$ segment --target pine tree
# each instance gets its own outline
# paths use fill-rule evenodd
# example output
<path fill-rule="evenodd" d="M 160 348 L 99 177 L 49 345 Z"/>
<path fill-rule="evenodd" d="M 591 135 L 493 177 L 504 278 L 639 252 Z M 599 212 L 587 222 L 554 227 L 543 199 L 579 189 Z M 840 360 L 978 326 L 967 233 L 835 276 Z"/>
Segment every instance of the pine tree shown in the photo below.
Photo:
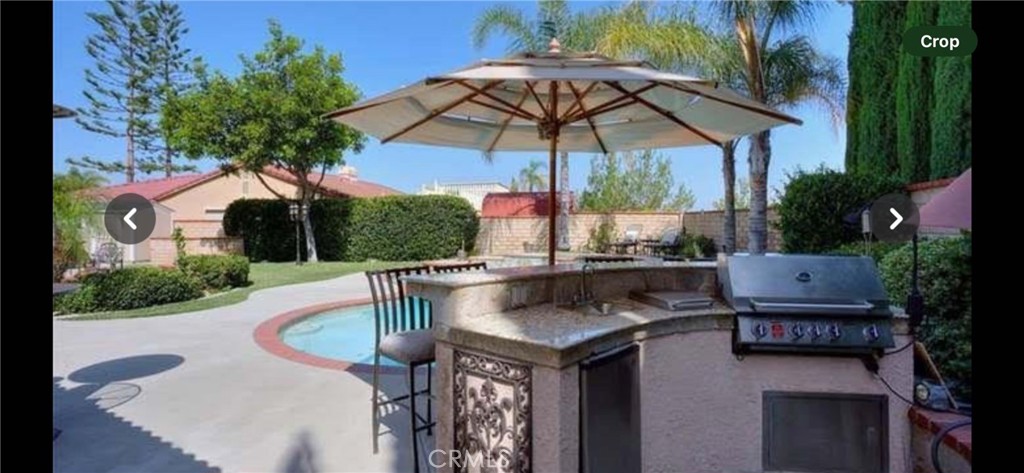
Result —
<path fill-rule="evenodd" d="M 116 138 L 125 138 L 126 152 L 123 162 L 111 162 L 90 157 L 67 160 L 71 164 L 107 172 L 123 172 L 127 182 L 133 182 L 141 163 L 137 161 L 136 150 L 148 148 L 152 135 L 149 120 L 154 111 L 152 98 L 147 86 L 152 76 L 147 61 L 149 49 L 148 38 L 142 26 L 142 20 L 151 7 L 140 0 L 108 0 L 109 13 L 88 12 L 88 16 L 101 30 L 87 39 L 85 46 L 87 52 L 95 61 L 94 67 L 86 70 L 85 75 L 88 88 L 83 93 L 90 105 L 78 109 L 77 123 L 89 131 Z"/>
<path fill-rule="evenodd" d="M 160 0 L 147 13 L 143 19 L 143 24 L 148 41 L 149 48 L 147 52 L 146 64 L 152 71 L 148 85 L 148 90 L 151 95 L 155 110 L 159 110 L 187 90 L 190 85 L 191 73 L 189 63 L 191 51 L 181 46 L 181 39 L 189 31 L 185 24 L 178 4 Z M 148 125 L 155 124 L 155 128 L 147 130 L 145 134 L 157 138 L 148 142 L 146 151 L 152 154 L 154 159 L 146 164 L 154 171 L 162 170 L 168 178 L 174 173 L 196 170 L 195 166 L 174 163 L 180 156 L 179 152 L 167 144 L 171 131 L 165 123 L 154 120 L 144 122 Z"/>

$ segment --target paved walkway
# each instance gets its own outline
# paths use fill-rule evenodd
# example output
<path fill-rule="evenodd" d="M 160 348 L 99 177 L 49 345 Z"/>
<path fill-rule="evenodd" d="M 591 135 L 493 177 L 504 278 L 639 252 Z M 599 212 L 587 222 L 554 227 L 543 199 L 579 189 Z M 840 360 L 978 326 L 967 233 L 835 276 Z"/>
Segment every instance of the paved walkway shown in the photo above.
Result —
<path fill-rule="evenodd" d="M 54 321 L 54 427 L 63 430 L 54 443 L 54 470 L 60 472 L 326 472 L 412 471 L 408 440 L 408 415 L 406 410 L 387 413 L 382 431 L 393 429 L 397 434 L 381 434 L 379 455 L 372 452 L 369 377 L 294 363 L 263 351 L 252 339 L 255 327 L 274 315 L 309 305 L 369 296 L 368 287 L 362 273 L 326 281 L 273 288 L 253 293 L 243 303 L 207 311 L 150 318 L 97 321 Z M 402 376 L 387 376 L 388 389 L 405 389 Z M 420 439 L 430 445 L 431 437 Z"/>

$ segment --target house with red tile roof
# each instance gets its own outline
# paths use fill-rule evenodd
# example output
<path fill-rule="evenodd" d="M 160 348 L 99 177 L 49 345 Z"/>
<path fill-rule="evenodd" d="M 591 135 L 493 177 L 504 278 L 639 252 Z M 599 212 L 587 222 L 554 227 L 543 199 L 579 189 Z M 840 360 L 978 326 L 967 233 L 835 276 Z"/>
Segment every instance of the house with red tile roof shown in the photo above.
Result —
<path fill-rule="evenodd" d="M 171 233 L 175 227 L 181 228 L 186 240 L 186 250 L 191 254 L 209 254 L 238 253 L 242 251 L 241 240 L 224 235 L 222 219 L 228 204 L 239 199 L 275 199 L 279 195 L 291 198 L 299 195 L 298 179 L 284 169 L 267 166 L 259 175 L 231 168 L 219 169 L 205 173 L 192 174 L 107 186 L 97 191 L 105 201 L 126 193 L 134 193 L 149 199 L 157 209 L 157 224 L 153 234 L 144 242 L 124 249 L 125 262 L 147 262 L 163 265 L 173 264 L 176 252 Z M 311 183 L 320 183 L 316 198 L 373 197 L 402 194 L 393 188 L 359 179 L 355 169 L 345 165 L 340 172 L 317 173 L 307 176 Z M 105 240 L 102 235 L 90 240 L 90 251 L 94 251 Z"/>

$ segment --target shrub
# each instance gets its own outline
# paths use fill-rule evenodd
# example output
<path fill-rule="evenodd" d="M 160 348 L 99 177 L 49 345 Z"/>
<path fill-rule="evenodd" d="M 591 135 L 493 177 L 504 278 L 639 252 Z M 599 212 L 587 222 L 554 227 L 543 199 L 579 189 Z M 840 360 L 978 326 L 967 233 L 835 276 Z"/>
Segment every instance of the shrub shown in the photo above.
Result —
<path fill-rule="evenodd" d="M 926 347 L 945 378 L 962 382 L 955 390 L 958 395 L 970 398 L 971 389 L 971 275 L 972 267 L 970 235 L 962 237 L 925 240 L 919 244 L 919 286 L 925 302 L 925 318 L 919 329 L 918 338 Z M 912 269 L 912 245 L 905 245 L 893 251 L 883 259 L 880 268 L 882 277 L 891 301 L 902 306 L 909 292 Z"/>
<path fill-rule="evenodd" d="M 207 289 L 219 289 L 245 286 L 248 282 L 249 268 L 249 260 L 243 256 L 233 255 L 185 255 L 178 258 L 178 267 L 185 273 L 196 279 Z"/>
<path fill-rule="evenodd" d="M 822 167 L 813 172 L 799 171 L 790 175 L 781 200 L 777 208 L 779 216 L 778 226 L 782 234 L 782 251 L 792 253 L 822 253 L 862 238 L 859 215 L 855 215 L 876 198 L 889 193 L 902 192 L 902 184 L 891 174 L 843 173 Z M 848 216 L 855 216 L 855 222 L 848 223 L 843 220 Z"/>
<path fill-rule="evenodd" d="M 717 253 L 717 246 L 713 239 L 702 234 L 685 234 L 681 235 L 679 254 L 687 258 L 706 257 L 714 257 Z"/>
<path fill-rule="evenodd" d="M 252 261 L 270 261 L 274 262 L 295 261 L 295 225 L 289 216 L 288 203 L 278 199 L 240 199 L 231 203 L 225 211 L 223 222 L 225 234 L 229 236 L 242 237 L 246 256 Z M 301 256 L 304 260 L 306 250 L 305 245 L 300 245 Z M 300 238 L 304 238 L 304 231 L 300 226 Z"/>
<path fill-rule="evenodd" d="M 599 219 L 598 224 L 589 230 L 589 238 L 587 243 L 587 247 L 590 251 L 602 253 L 607 252 L 611 244 L 617 241 L 617 229 L 613 218 L 609 215 L 602 215 Z"/>
<path fill-rule="evenodd" d="M 896 243 L 875 241 L 870 243 L 866 250 L 863 242 L 851 243 L 846 243 L 835 249 L 828 252 L 828 254 L 846 256 L 869 256 L 879 265 L 884 257 L 893 251 L 907 245 L 907 243 Z"/>
<path fill-rule="evenodd" d="M 312 202 L 310 213 L 319 259 L 327 261 L 337 260 L 360 261 L 371 259 L 394 261 L 406 261 L 445 258 L 455 255 L 464 245 L 467 252 L 472 250 L 479 227 L 479 221 L 475 211 L 467 201 L 458 196 L 395 196 L 353 199 L 323 199 Z M 294 261 L 295 243 L 294 223 L 289 220 L 287 203 L 279 200 L 238 200 L 229 205 L 224 218 L 225 233 L 231 236 L 242 236 L 246 253 L 251 261 Z M 304 260 L 306 249 L 304 243 L 300 248 Z M 304 230 L 300 229 L 300 238 L 305 239 Z"/>
<path fill-rule="evenodd" d="M 345 252 L 349 245 L 349 221 L 353 204 L 357 200 L 349 199 L 321 199 L 313 202 L 310 211 L 310 215 L 314 225 L 314 231 L 319 259 L 327 261 L 341 261 L 345 259 Z"/>
<path fill-rule="evenodd" d="M 425 195 L 421 196 L 390 196 L 353 200 L 348 218 L 346 241 L 348 245 L 342 253 L 347 261 L 361 261 L 372 259 L 391 261 L 414 261 L 452 257 L 464 244 L 467 251 L 472 250 L 479 227 L 479 221 L 474 208 L 462 197 L 443 195 Z"/>
<path fill-rule="evenodd" d="M 178 269 L 164 269 L 153 267 L 131 267 L 112 271 L 91 274 L 82 280 L 82 287 L 74 293 L 61 296 L 55 299 L 55 310 L 64 313 L 79 313 L 118 310 L 128 310 L 194 299 L 203 295 L 199 282 Z"/>

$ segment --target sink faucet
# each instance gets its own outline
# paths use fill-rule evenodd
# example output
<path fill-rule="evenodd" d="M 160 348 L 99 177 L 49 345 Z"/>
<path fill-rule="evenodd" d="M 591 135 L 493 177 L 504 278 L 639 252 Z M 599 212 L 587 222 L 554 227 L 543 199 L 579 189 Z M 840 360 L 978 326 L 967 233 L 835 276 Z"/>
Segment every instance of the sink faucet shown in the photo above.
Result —
<path fill-rule="evenodd" d="M 577 304 L 582 305 L 586 305 L 595 302 L 592 288 L 593 280 L 595 276 L 595 270 L 591 263 L 586 263 L 582 266 L 581 273 L 581 284 L 578 296 Z"/>

